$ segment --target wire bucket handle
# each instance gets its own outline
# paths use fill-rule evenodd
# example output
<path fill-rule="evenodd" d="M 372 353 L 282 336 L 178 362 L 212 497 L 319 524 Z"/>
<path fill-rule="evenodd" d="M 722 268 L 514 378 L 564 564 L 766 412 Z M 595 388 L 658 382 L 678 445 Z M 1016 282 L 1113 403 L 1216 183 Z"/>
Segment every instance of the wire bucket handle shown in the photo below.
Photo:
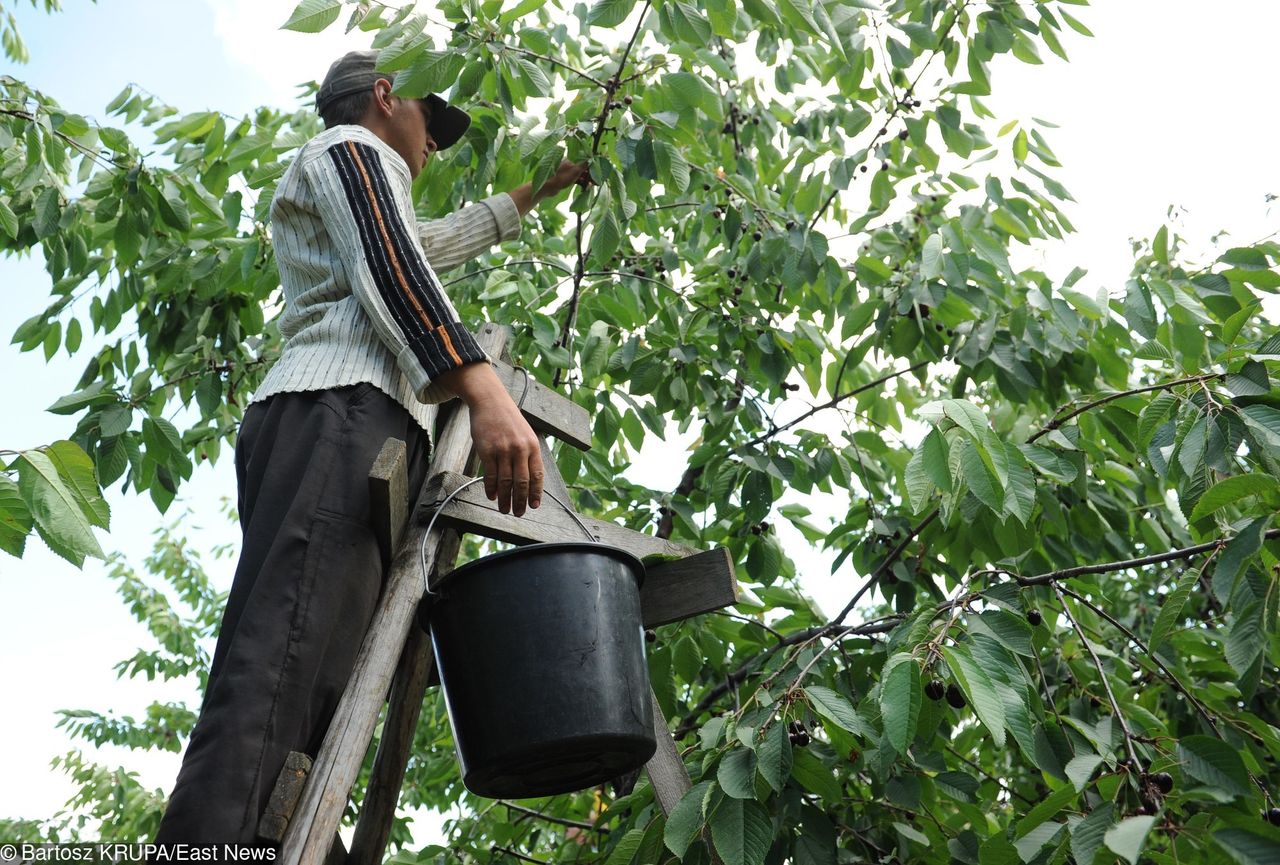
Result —
<path fill-rule="evenodd" d="M 421 568 L 424 580 L 424 594 L 435 598 L 439 594 L 429 590 L 429 577 L 426 566 L 426 546 L 435 522 L 445 506 L 467 487 L 482 480 L 483 476 L 466 481 L 447 496 L 436 508 L 427 526 L 423 539 L 420 555 Z M 544 494 L 548 496 L 563 508 L 584 532 L 591 543 L 601 543 L 574 511 L 557 496 L 549 490 L 543 490 Z"/>

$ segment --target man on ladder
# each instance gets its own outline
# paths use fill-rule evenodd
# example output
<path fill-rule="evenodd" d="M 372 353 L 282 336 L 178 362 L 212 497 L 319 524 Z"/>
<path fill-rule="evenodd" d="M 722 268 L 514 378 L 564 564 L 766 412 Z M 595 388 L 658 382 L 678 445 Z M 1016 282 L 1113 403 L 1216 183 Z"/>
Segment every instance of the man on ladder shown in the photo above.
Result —
<path fill-rule="evenodd" d="M 518 517 L 542 501 L 543 467 L 539 442 L 445 294 L 432 267 L 445 271 L 520 233 L 520 218 L 538 201 L 588 179 L 585 164 L 563 163 L 535 197 L 529 184 L 461 208 L 444 219 L 417 222 L 409 186 L 433 153 L 459 141 L 471 117 L 433 93 L 422 100 L 392 96 L 389 76 L 374 70 L 377 51 L 355 51 L 334 62 L 318 92 L 315 105 L 327 128 L 302 148 L 279 183 L 271 208 L 272 238 L 286 304 L 278 323 L 284 349 L 246 409 L 235 449 L 243 545 L 212 660 L 204 701 L 155 842 L 159 844 L 255 844 L 257 824 L 289 751 L 317 755 L 376 608 L 390 551 L 380 550 L 371 519 L 367 473 L 387 437 L 406 441 L 410 491 L 424 483 L 437 404 L 459 396 L 469 408 L 471 433 L 489 498 Z"/>

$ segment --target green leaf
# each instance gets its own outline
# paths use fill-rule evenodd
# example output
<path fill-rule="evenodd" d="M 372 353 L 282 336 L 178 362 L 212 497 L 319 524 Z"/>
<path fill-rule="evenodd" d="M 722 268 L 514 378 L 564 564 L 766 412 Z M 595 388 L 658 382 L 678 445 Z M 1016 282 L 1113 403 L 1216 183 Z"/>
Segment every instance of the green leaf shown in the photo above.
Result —
<path fill-rule="evenodd" d="M 93 462 L 78 444 L 64 439 L 50 444 L 44 452 L 56 468 L 64 483 L 74 496 L 84 516 L 91 524 L 104 529 L 109 528 L 110 513 L 109 506 L 102 497 Z"/>
<path fill-rule="evenodd" d="M 1095 859 L 1105 842 L 1105 835 L 1114 822 L 1114 807 L 1111 802 L 1103 802 L 1087 816 L 1072 825 L 1070 831 L 1070 846 L 1077 865 L 1093 865 Z"/>
<path fill-rule="evenodd" d="M 1211 838 L 1239 865 L 1274 865 L 1280 861 L 1280 843 L 1241 828 L 1233 827 L 1214 832 Z"/>
<path fill-rule="evenodd" d="M 1247 795 L 1249 791 L 1248 774 L 1239 754 L 1235 749 L 1218 739 L 1210 736 L 1197 735 L 1183 738 L 1178 745 L 1179 757 L 1186 772 L 1209 785 L 1237 796 Z"/>
<path fill-rule="evenodd" d="M 46 409 L 49 413 L 64 415 L 72 414 L 88 406 L 108 403 L 116 401 L 118 397 L 113 391 L 108 389 L 110 383 L 105 380 L 99 380 L 85 388 L 60 398 Z"/>
<path fill-rule="evenodd" d="M 82 339 L 82 326 L 78 318 L 73 318 L 68 322 L 65 339 L 65 344 L 69 354 L 73 354 L 79 349 Z"/>
<path fill-rule="evenodd" d="M 1145 448 L 1149 445 L 1152 437 L 1155 432 L 1169 417 L 1177 408 L 1180 400 L 1172 394 L 1166 391 L 1159 394 L 1143 409 L 1139 417 L 1138 430 L 1138 443 L 1140 447 Z"/>
<path fill-rule="evenodd" d="M 1167 594 L 1154 623 L 1148 645 L 1152 651 L 1157 651 L 1178 623 L 1186 603 L 1199 581 L 1200 571 L 1188 569 L 1180 578 L 1174 590 Z"/>
<path fill-rule="evenodd" d="M 1034 657 L 1031 626 L 1023 617 L 1013 614 L 1005 610 L 996 608 L 983 611 L 975 618 L 969 620 L 973 629 L 977 632 L 986 632 L 1009 650 L 1026 657 Z"/>
<path fill-rule="evenodd" d="M 98 416 L 99 431 L 103 438 L 111 438 L 122 434 L 128 430 L 131 424 L 132 410 L 127 404 L 117 404 L 105 408 Z"/>
<path fill-rule="evenodd" d="M 1243 678 L 1266 645 L 1267 639 L 1263 623 L 1262 600 L 1255 600 L 1247 605 L 1244 609 L 1234 612 L 1231 626 L 1226 638 L 1225 653 L 1228 663 Z"/>
<path fill-rule="evenodd" d="M 535 194 L 542 189 L 548 179 L 553 176 L 564 158 L 565 149 L 562 144 L 556 143 L 543 153 L 536 163 L 531 180 L 532 190 Z"/>
<path fill-rule="evenodd" d="M 409 68 L 396 73 L 392 90 L 393 94 L 414 98 L 418 98 L 447 89 L 457 78 L 466 64 L 466 55 L 455 51 L 424 51 Z"/>
<path fill-rule="evenodd" d="M 1203 461 L 1205 452 L 1207 435 L 1207 418 L 1203 414 L 1194 423 L 1180 442 L 1178 449 L 1178 459 L 1185 473 L 1189 476 L 1194 475 L 1197 469 Z"/>
<path fill-rule="evenodd" d="M 676 147 L 668 141 L 660 140 L 654 140 L 653 146 L 660 179 L 669 192 L 682 193 L 688 186 L 690 173 L 689 166 L 684 157 Z"/>
<path fill-rule="evenodd" d="M 1251 405 L 1241 409 L 1240 414 L 1247 426 L 1264 442 L 1273 449 L 1280 450 L 1280 411 L 1264 405 Z"/>
<path fill-rule="evenodd" d="M 921 278 L 928 280 L 940 277 L 942 273 L 943 254 L 942 250 L 943 244 L 941 235 L 935 233 L 929 236 L 923 245 L 921 257 L 920 274 Z"/>
<path fill-rule="evenodd" d="M 645 835 L 645 829 L 631 829 L 617 842 L 604 865 L 629 865 L 638 850 Z"/>
<path fill-rule="evenodd" d="M 897 752 L 905 756 L 908 747 L 915 735 L 921 704 L 920 668 L 910 654 L 899 653 L 888 660 L 881 680 L 880 705 L 885 732 Z"/>
<path fill-rule="evenodd" d="M 1000 487 L 999 482 L 983 459 L 980 446 L 968 441 L 961 452 L 961 464 L 964 478 L 970 490 L 976 498 L 998 515 L 1004 511 L 1004 491 Z"/>
<path fill-rule="evenodd" d="M 844 796 L 843 789 L 833 773 L 811 749 L 802 748 L 793 750 L 792 777 L 808 790 L 821 796 L 830 807 L 842 802 Z"/>
<path fill-rule="evenodd" d="M 1280 488 L 1280 480 L 1270 475 L 1250 474 L 1229 477 L 1211 487 L 1198 501 L 1189 519 L 1193 523 L 1214 512 L 1251 496 L 1266 494 Z"/>
<path fill-rule="evenodd" d="M 1271 388 L 1269 378 L 1265 365 L 1257 360 L 1249 360 L 1244 364 L 1239 372 L 1228 374 L 1225 383 L 1226 389 L 1237 396 L 1257 396 L 1269 394 Z"/>
<path fill-rule="evenodd" d="M 1237 533 L 1224 547 L 1218 557 L 1212 583 L 1213 592 L 1223 604 L 1227 604 L 1234 593 L 1236 582 L 1248 564 L 1261 548 L 1264 531 L 1271 518 L 1270 514 L 1255 520 Z"/>
<path fill-rule="evenodd" d="M 191 229 L 189 210 L 180 188 L 166 176 L 160 189 L 160 194 L 157 198 L 157 207 L 163 221 L 170 226 L 184 232 Z"/>
<path fill-rule="evenodd" d="M 1137 865 L 1148 834 L 1157 819 L 1153 816 L 1148 815 L 1124 819 L 1109 829 L 1104 836 L 1106 847 L 1133 865 Z"/>
<path fill-rule="evenodd" d="M 712 787 L 712 781 L 700 781 L 687 792 L 670 812 L 664 831 L 664 844 L 681 859 L 704 825 L 703 810 L 706 798 Z"/>
<path fill-rule="evenodd" d="M 317 33 L 331 25 L 340 15 L 342 4 L 341 0 L 302 0 L 290 17 L 281 28 L 306 33 Z"/>
<path fill-rule="evenodd" d="M 43 239 L 52 235 L 57 231 L 61 215 L 61 204 L 59 190 L 54 186 L 49 186 L 36 198 L 33 214 L 32 226 L 37 238 Z"/>
<path fill-rule="evenodd" d="M 923 447 L 916 450 L 908 462 L 904 472 L 904 482 L 912 512 L 917 514 L 924 510 L 934 489 L 934 484 L 927 472 L 924 464 L 925 454 Z"/>
<path fill-rule="evenodd" d="M 716 778 L 722 790 L 729 796 L 742 799 L 755 799 L 754 782 L 757 758 L 755 752 L 745 748 L 736 748 L 729 751 L 721 761 L 718 768 Z M 776 723 L 774 729 L 780 728 Z"/>
<path fill-rule="evenodd" d="M 1008 468 L 1008 482 L 1005 503 L 1006 513 L 1011 513 L 1025 526 L 1030 519 L 1035 505 L 1035 482 L 1027 463 L 1018 447 L 1006 440 L 1003 445 Z"/>
<path fill-rule="evenodd" d="M 725 797 L 710 817 L 710 825 L 713 842 L 725 865 L 762 865 L 773 840 L 773 829 L 772 822 L 764 807 L 754 800 L 744 800 Z"/>
<path fill-rule="evenodd" d="M 0 549 L 14 556 L 22 558 L 26 538 L 33 526 L 33 519 L 29 509 L 22 499 L 18 485 L 8 475 L 0 474 Z"/>
<path fill-rule="evenodd" d="M 1029 463 L 1047 477 L 1060 483 L 1068 484 L 1074 481 L 1077 475 L 1077 471 L 1073 463 L 1056 451 L 1033 444 L 1022 444 L 1017 447 Z"/>
<path fill-rule="evenodd" d="M 966 697 L 981 721 L 986 725 L 996 746 L 1003 747 L 1005 742 L 1005 728 L 1006 720 L 1003 703 L 986 671 L 975 662 L 966 646 L 958 645 L 954 647 L 943 647 L 942 652 Z"/>
<path fill-rule="evenodd" d="M 938 488 L 948 493 L 953 491 L 953 484 L 950 472 L 948 453 L 948 448 L 943 434 L 935 427 L 930 430 L 923 440 L 920 450 L 923 455 L 923 467 L 928 476 Z"/>
<path fill-rule="evenodd" d="M 38 450 L 24 451 L 17 462 L 19 475 L 19 491 L 34 520 L 38 532 L 53 551 L 80 568 L 86 555 L 105 558 L 104 554 L 92 532 L 91 524 L 75 493 L 67 485 L 50 458 Z"/>
<path fill-rule="evenodd" d="M 1072 759 L 1065 768 L 1067 776 L 1074 786 L 1077 793 L 1082 792 L 1089 782 L 1094 772 L 1103 761 L 1103 757 L 1090 753 L 1081 753 Z"/>
<path fill-rule="evenodd" d="M 793 753 L 787 730 L 779 723 L 773 723 L 765 733 L 763 740 L 755 750 L 759 760 L 758 768 L 761 775 L 774 791 L 781 792 L 792 770 L 793 762 Z M 754 791 L 749 796 L 741 798 L 755 798 Z"/>
<path fill-rule="evenodd" d="M 19 230 L 19 223 L 17 217 L 6 201 L 0 198 L 0 226 L 9 237 L 17 239 Z"/>
<path fill-rule="evenodd" d="M 1015 826 L 1015 838 L 1021 838 L 1030 835 L 1032 831 L 1056 815 L 1079 797 L 1073 786 L 1064 786 L 1051 794 L 1034 806 Z"/>
<path fill-rule="evenodd" d="M 214 416 L 222 403 L 223 392 L 220 377 L 217 372 L 210 372 L 202 377 L 195 390 L 195 396 L 198 406 L 203 414 L 208 417 Z"/>
<path fill-rule="evenodd" d="M 812 685 L 804 687 L 804 691 L 815 711 L 832 721 L 840 728 L 853 733 L 864 733 L 868 727 L 846 698 L 831 689 L 822 686 Z"/>
<path fill-rule="evenodd" d="M 1126 319 L 1131 329 L 1147 340 L 1155 339 L 1157 332 L 1156 313 L 1149 289 L 1138 280 L 1128 280 L 1124 305 Z"/>
<path fill-rule="evenodd" d="M 621 233 L 612 208 L 606 206 L 596 223 L 591 242 L 591 259 L 599 267 L 606 267 L 610 258 L 618 249 L 621 239 Z"/>
<path fill-rule="evenodd" d="M 594 26 L 614 27 L 622 23 L 633 9 L 635 0 L 597 0 L 588 14 L 587 23 Z"/>

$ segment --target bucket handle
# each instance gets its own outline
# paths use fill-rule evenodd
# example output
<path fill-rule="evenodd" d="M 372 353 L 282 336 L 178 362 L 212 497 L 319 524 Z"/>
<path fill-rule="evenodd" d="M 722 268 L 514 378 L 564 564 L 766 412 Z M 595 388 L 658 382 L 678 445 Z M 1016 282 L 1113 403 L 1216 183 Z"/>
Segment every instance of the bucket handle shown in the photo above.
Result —
<path fill-rule="evenodd" d="M 426 545 L 435 522 L 445 506 L 464 489 L 484 478 L 480 477 L 469 480 L 461 485 L 446 497 L 436 509 L 429 522 L 425 531 L 420 551 L 420 567 L 423 574 L 425 595 L 435 597 L 439 594 L 429 590 L 429 577 L 426 566 Z M 543 489 L 544 494 L 549 496 L 565 510 L 584 532 L 592 543 L 600 543 L 597 539 L 576 513 L 557 496 L 549 490 Z M 521 407 L 528 389 L 529 376 L 528 371 L 521 367 L 515 367 L 524 373 L 525 378 L 524 382 L 525 386 L 517 406 Z"/>

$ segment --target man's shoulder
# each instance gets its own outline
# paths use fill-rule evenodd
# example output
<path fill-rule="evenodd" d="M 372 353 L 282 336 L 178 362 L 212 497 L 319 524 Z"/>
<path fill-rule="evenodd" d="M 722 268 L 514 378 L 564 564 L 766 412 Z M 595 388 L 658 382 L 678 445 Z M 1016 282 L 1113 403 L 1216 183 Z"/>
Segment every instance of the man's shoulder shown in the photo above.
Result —
<path fill-rule="evenodd" d="M 351 141 L 366 144 L 375 149 L 385 160 L 390 156 L 398 157 L 394 150 L 368 128 L 358 124 L 341 124 L 324 130 L 311 138 L 301 149 L 297 160 L 304 165 L 320 157 L 336 144 Z"/>

